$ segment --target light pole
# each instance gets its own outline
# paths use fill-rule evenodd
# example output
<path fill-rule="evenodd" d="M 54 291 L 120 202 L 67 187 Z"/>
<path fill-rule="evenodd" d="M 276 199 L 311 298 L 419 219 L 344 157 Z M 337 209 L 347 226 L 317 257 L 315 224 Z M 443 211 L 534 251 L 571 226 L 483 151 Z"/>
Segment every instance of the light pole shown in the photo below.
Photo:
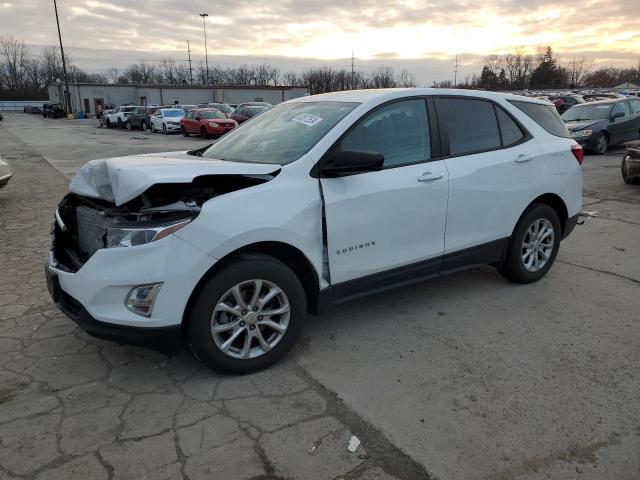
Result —
<path fill-rule="evenodd" d="M 209 82 L 209 75 L 208 56 L 207 47 L 206 26 L 206 19 L 209 15 L 206 13 L 202 13 L 198 15 L 203 18 L 204 43 L 205 47 L 205 52 L 206 74 L 206 79 L 207 85 Z"/>
<path fill-rule="evenodd" d="M 66 90 L 64 94 L 65 98 L 65 105 L 67 110 L 67 114 L 71 114 L 70 96 L 68 83 L 68 79 L 66 67 L 66 63 L 61 36 L 60 26 L 59 22 L 57 6 L 56 0 L 54 0 L 54 7 L 58 32 L 61 54 L 62 57 L 63 73 L 65 85 L 65 90 Z"/>

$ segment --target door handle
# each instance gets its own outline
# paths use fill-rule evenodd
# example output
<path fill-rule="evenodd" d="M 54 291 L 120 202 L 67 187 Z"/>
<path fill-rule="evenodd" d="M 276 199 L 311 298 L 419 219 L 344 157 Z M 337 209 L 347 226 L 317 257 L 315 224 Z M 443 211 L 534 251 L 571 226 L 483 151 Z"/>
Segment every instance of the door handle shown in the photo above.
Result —
<path fill-rule="evenodd" d="M 421 176 L 416 179 L 418 180 L 416 181 L 425 183 L 426 182 L 431 182 L 437 180 L 438 180 L 444 177 L 443 173 L 424 172 Z"/>
<path fill-rule="evenodd" d="M 533 158 L 533 156 L 529 155 L 521 154 L 517 156 L 515 160 L 516 163 L 525 163 L 531 161 Z"/>

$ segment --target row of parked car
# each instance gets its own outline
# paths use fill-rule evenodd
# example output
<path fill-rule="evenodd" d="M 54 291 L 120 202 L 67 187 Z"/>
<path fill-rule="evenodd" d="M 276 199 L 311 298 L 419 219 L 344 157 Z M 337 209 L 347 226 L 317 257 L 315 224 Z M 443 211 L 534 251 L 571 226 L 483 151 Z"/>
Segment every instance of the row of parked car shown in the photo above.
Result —
<path fill-rule="evenodd" d="M 102 111 L 98 115 L 100 126 L 125 128 L 129 130 L 140 129 L 144 131 L 161 132 L 165 134 L 180 132 L 185 136 L 195 134 L 203 138 L 218 137 L 226 133 L 234 128 L 269 109 L 273 106 L 266 102 L 249 102 L 236 105 L 232 105 L 225 103 L 205 103 L 196 105 L 144 106 L 125 105 L 113 107 Z"/>

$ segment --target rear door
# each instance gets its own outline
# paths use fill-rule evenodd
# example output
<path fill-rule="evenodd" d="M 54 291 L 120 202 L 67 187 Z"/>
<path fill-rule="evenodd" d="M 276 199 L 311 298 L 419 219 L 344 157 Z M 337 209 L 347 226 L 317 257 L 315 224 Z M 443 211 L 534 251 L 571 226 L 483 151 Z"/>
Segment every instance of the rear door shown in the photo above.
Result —
<path fill-rule="evenodd" d="M 449 194 L 445 243 L 445 255 L 476 247 L 481 248 L 480 252 L 501 254 L 499 242 L 510 236 L 517 220 L 535 194 L 539 190 L 544 166 L 540 158 L 541 150 L 537 143 L 507 111 L 497 104 L 485 99 L 465 97 L 439 97 L 436 101 L 438 119 L 443 136 L 450 155 L 445 161 L 449 176 Z M 480 263 L 490 262 L 486 257 Z"/>
<path fill-rule="evenodd" d="M 343 151 L 370 151 L 382 153 L 385 157 L 383 170 L 342 177 L 321 179 L 327 226 L 328 252 L 332 284 L 338 284 L 396 268 L 386 280 L 378 276 L 369 278 L 366 288 L 375 288 L 379 279 L 384 283 L 397 281 L 406 270 L 399 268 L 420 262 L 411 272 L 413 276 L 438 272 L 443 250 L 448 188 L 446 169 L 442 160 L 432 160 L 431 136 L 425 98 L 418 98 L 393 102 L 367 113 L 334 147 Z"/>

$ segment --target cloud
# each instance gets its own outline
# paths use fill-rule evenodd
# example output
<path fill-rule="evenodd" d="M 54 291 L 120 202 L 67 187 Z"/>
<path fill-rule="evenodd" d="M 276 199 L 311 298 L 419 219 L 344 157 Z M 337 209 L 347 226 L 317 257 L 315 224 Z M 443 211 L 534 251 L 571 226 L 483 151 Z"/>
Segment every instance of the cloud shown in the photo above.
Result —
<path fill-rule="evenodd" d="M 493 53 L 506 53 L 521 45 L 534 52 L 538 45 L 551 45 L 566 58 L 585 57 L 597 63 L 606 59 L 618 65 L 636 65 L 640 49 L 640 17 L 632 14 L 637 8 L 637 0 L 453 0 L 279 0 L 274 3 L 255 0 L 148 0 L 144 2 L 127 0 L 66 0 L 58 4 L 64 42 L 79 66 L 103 71 L 112 63 L 119 67 L 128 61 L 146 58 L 151 60 L 172 56 L 179 60 L 186 60 L 186 42 L 190 41 L 194 58 L 199 61 L 203 54 L 203 23 L 198 13 L 208 11 L 207 32 L 210 63 L 276 60 L 282 65 L 304 68 L 304 62 L 342 66 L 347 63 L 353 48 L 361 68 L 392 61 L 402 68 L 416 67 L 418 81 L 428 83 L 451 75 L 454 54 L 458 53 L 462 72 L 478 68 L 484 56 Z M 34 45 L 56 44 L 57 37 L 53 7 L 49 0 L 0 0 L 0 31 Z"/>

